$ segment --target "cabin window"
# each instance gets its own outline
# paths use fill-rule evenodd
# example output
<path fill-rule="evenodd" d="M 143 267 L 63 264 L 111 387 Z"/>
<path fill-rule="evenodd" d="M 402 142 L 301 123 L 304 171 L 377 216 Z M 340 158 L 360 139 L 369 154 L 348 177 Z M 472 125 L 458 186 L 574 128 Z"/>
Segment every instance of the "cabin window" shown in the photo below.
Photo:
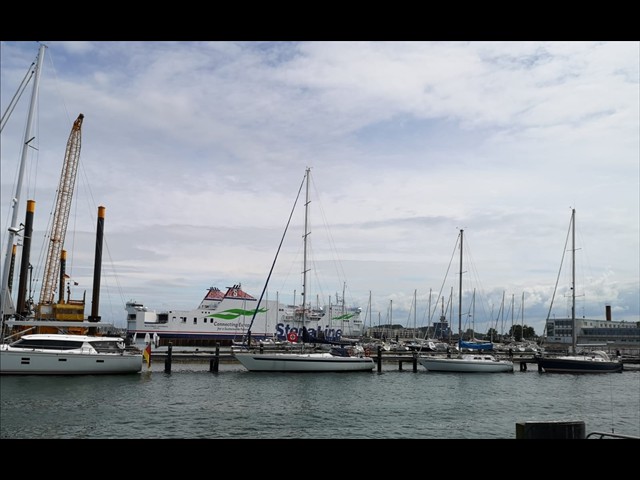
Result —
<path fill-rule="evenodd" d="M 82 347 L 83 343 L 82 341 L 73 341 L 42 339 L 28 339 L 23 337 L 12 344 L 15 346 L 22 348 L 27 348 L 51 350 L 68 350 L 80 348 Z"/>
<path fill-rule="evenodd" d="M 197 324 L 197 317 L 194 317 L 193 319 L 193 323 L 194 325 Z"/>

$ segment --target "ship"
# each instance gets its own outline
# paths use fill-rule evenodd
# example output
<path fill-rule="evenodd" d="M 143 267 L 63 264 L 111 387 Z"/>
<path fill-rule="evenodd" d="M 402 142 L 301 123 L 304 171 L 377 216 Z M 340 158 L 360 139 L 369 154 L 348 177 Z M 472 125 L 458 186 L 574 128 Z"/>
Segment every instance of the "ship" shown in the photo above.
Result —
<path fill-rule="evenodd" d="M 361 308 L 347 306 L 342 302 L 316 307 L 287 304 L 274 300 L 259 300 L 243 290 L 241 284 L 234 284 L 223 292 L 219 287 L 209 287 L 204 297 L 195 310 L 150 310 L 142 303 L 132 300 L 126 302 L 127 322 L 126 332 L 129 339 L 143 338 L 146 334 L 158 339 L 158 346 L 171 344 L 177 346 L 229 346 L 249 339 L 252 343 L 278 341 L 294 341 L 302 335 L 303 325 L 311 336 L 329 342 L 340 343 L 347 339 L 357 338 L 363 335 Z"/>

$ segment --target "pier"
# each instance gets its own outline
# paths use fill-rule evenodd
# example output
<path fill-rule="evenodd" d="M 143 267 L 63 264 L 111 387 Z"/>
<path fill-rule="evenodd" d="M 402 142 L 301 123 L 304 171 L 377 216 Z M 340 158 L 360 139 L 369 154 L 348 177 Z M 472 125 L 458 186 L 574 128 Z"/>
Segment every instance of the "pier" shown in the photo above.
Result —
<path fill-rule="evenodd" d="M 152 351 L 152 358 L 156 361 L 165 361 L 165 372 L 170 373 L 172 363 L 187 363 L 191 362 L 204 363 L 209 363 L 211 372 L 217 372 L 220 364 L 238 363 L 231 347 L 217 345 L 213 348 L 205 347 L 186 350 L 182 347 L 177 351 L 170 343 L 165 349 Z M 420 353 L 416 351 L 385 351 L 380 348 L 375 352 L 371 352 L 370 355 L 376 364 L 378 373 L 382 370 L 382 364 L 397 364 L 399 371 L 410 368 L 414 372 L 418 372 L 418 356 L 423 355 L 428 355 L 436 357 L 444 357 L 447 353 L 433 352 Z M 493 355 L 500 359 L 509 359 L 513 361 L 515 370 L 522 372 L 540 370 L 538 366 L 538 357 L 531 353 L 519 353 L 511 355 L 493 352 Z M 640 357 L 623 357 L 624 369 L 640 369 Z M 284 353 L 291 350 L 261 349 L 264 351 Z"/>

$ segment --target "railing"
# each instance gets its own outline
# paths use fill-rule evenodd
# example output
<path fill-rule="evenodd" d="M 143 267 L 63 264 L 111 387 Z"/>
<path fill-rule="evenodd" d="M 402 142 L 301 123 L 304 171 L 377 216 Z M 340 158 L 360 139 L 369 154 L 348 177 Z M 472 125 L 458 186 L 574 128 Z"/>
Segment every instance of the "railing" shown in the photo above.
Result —
<path fill-rule="evenodd" d="M 611 432 L 602 432 L 597 431 L 589 433 L 586 437 L 587 440 L 591 438 L 596 439 L 631 439 L 640 440 L 640 437 L 631 435 L 618 434 Z"/>

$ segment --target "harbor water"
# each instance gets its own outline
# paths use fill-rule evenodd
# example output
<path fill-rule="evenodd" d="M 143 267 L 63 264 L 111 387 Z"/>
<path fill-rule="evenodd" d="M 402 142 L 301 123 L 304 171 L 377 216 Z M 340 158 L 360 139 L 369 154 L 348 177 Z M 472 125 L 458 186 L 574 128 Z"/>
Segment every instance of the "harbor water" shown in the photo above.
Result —
<path fill-rule="evenodd" d="M 522 372 L 485 374 L 429 373 L 422 366 L 415 372 L 410 368 L 399 369 L 397 363 L 383 364 L 382 372 L 350 373 L 252 373 L 235 363 L 222 363 L 216 373 L 211 372 L 207 363 L 176 363 L 169 374 L 160 361 L 138 374 L 97 376 L 0 376 L 0 439 L 287 439 L 291 438 L 310 439 L 516 439 L 516 423 L 528 421 L 584 421 L 587 433 L 598 431 L 640 436 L 640 370 L 634 369 L 612 374 L 545 374 L 533 369 Z"/>

